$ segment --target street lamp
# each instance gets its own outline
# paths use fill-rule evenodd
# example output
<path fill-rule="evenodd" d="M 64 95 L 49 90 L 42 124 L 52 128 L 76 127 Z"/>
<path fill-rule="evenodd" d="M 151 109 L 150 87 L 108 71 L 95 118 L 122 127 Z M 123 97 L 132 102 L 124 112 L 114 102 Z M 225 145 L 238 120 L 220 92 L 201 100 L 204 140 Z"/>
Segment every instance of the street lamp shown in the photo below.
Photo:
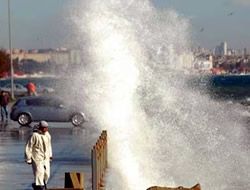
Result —
<path fill-rule="evenodd" d="M 14 99 L 15 99 L 14 94 L 14 76 L 13 78 L 14 74 L 13 62 L 12 55 L 12 47 L 11 32 L 11 21 L 10 6 L 10 0 L 8 0 L 8 18 L 9 34 L 9 44 L 10 56 L 10 60 L 11 76 L 11 98 Z"/>

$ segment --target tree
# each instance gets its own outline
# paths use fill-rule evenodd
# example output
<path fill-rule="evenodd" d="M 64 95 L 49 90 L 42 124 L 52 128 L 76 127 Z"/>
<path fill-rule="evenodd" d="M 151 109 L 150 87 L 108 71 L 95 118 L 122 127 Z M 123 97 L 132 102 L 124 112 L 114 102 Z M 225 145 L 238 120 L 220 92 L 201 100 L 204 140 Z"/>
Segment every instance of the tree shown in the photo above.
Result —
<path fill-rule="evenodd" d="M 7 54 L 4 50 L 0 50 L 0 75 L 2 75 L 4 73 L 9 73 L 10 69 L 10 58 L 9 54 Z"/>

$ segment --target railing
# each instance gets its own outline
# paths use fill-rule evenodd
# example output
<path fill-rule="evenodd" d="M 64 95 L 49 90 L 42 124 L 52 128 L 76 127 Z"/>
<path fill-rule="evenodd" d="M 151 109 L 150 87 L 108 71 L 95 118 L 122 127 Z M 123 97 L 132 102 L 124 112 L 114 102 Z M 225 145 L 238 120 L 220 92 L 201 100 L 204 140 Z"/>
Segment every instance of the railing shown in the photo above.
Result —
<path fill-rule="evenodd" d="M 106 169 L 108 165 L 107 156 L 107 131 L 102 131 L 102 132 L 98 139 L 96 143 L 93 147 L 91 152 L 92 174 L 92 190 L 103 190 L 105 186 L 104 182 L 105 172 Z"/>

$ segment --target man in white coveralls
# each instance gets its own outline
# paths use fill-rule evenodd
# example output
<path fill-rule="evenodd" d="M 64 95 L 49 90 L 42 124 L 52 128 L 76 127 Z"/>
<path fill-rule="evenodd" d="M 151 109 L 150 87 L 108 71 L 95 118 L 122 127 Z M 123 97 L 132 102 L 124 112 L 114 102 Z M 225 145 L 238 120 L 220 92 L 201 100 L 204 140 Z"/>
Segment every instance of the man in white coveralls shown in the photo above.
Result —
<path fill-rule="evenodd" d="M 33 133 L 28 140 L 25 147 L 25 160 L 27 164 L 31 164 L 32 166 L 34 177 L 34 182 L 32 186 L 34 190 L 44 190 L 45 187 L 46 189 L 46 185 L 50 176 L 50 162 L 52 159 L 52 154 L 51 137 L 48 131 L 48 123 L 45 121 L 40 121 L 38 125 L 34 129 Z"/>

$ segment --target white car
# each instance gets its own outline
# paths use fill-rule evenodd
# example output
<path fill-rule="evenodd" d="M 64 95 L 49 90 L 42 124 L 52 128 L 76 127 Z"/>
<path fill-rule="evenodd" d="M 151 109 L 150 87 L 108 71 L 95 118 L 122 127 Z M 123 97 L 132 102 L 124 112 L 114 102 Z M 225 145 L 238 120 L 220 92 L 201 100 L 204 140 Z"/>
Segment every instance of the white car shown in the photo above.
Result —
<path fill-rule="evenodd" d="M 44 94 L 56 92 L 55 91 L 53 88 L 45 86 L 39 84 L 36 86 L 36 90 L 38 94 Z"/>
<path fill-rule="evenodd" d="M 14 83 L 14 95 L 17 96 L 26 96 L 28 95 L 27 90 L 27 88 L 21 84 L 17 83 Z M 37 85 L 36 88 L 37 93 L 40 94 L 53 93 L 55 90 L 53 88 L 47 87 L 41 85 Z M 10 83 L 0 88 L 1 91 L 9 92 L 7 93 L 11 94 L 11 85 Z"/>

